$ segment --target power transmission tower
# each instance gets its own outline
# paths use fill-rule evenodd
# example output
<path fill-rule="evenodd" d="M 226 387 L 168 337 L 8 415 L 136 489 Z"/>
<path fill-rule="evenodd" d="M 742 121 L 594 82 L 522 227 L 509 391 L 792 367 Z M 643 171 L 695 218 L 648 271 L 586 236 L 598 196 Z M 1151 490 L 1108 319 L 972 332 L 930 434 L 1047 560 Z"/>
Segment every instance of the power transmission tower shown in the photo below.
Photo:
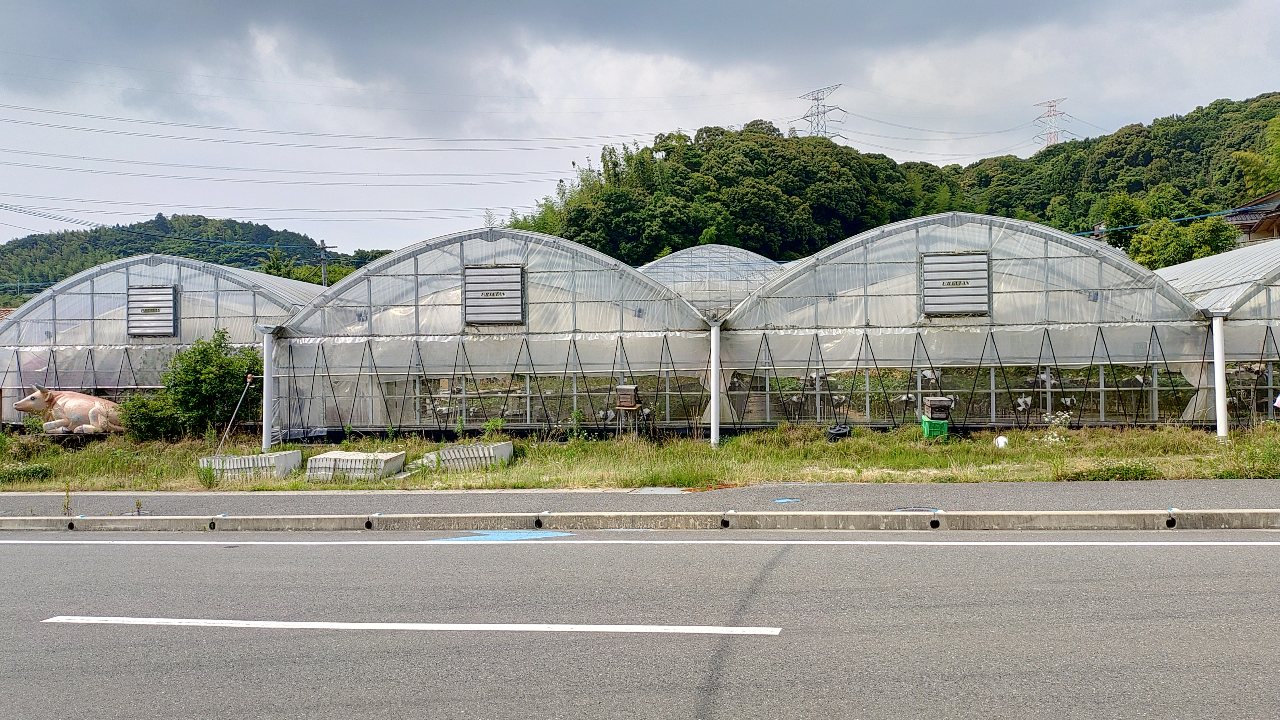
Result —
<path fill-rule="evenodd" d="M 1044 112 L 1034 121 L 1043 128 L 1043 132 L 1037 135 L 1036 139 L 1040 141 L 1045 148 L 1059 143 L 1062 130 L 1058 120 L 1067 113 L 1058 109 L 1058 105 L 1068 99 L 1064 97 L 1035 104 L 1036 107 L 1045 107 Z"/>
<path fill-rule="evenodd" d="M 809 136 L 813 136 L 831 138 L 844 136 L 838 133 L 829 132 L 827 124 L 827 114 L 833 111 L 846 112 L 842 107 L 825 105 L 823 101 L 837 90 L 842 84 L 836 84 L 815 90 L 800 96 L 800 99 L 806 99 L 812 102 L 809 111 L 797 120 L 806 120 L 809 124 Z"/>

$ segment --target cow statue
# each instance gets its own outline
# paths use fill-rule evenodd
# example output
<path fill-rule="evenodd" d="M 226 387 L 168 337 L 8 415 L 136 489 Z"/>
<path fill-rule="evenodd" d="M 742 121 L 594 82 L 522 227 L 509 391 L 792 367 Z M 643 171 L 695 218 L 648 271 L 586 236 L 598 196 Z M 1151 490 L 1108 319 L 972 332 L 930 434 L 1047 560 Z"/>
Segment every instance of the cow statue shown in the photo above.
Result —
<path fill-rule="evenodd" d="M 14 404 L 14 410 L 39 415 L 45 419 L 43 426 L 44 432 L 54 434 L 92 434 L 125 431 L 120 421 L 120 407 L 112 401 L 72 391 L 50 390 L 40 385 L 35 385 L 32 393 Z"/>

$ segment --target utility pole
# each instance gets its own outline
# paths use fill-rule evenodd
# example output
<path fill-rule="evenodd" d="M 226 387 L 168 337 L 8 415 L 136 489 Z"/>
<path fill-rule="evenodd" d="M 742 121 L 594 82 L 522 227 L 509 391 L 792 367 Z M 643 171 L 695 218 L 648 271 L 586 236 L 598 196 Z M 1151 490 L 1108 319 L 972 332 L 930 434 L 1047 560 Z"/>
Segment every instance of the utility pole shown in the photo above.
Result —
<path fill-rule="evenodd" d="M 1035 104 L 1036 107 L 1045 107 L 1044 112 L 1034 121 L 1043 128 L 1043 132 L 1036 136 L 1037 140 L 1041 141 L 1045 148 L 1059 143 L 1061 130 L 1059 119 L 1067 113 L 1058 109 L 1058 105 L 1068 99 L 1064 97 Z"/>
<path fill-rule="evenodd" d="M 827 115 L 833 111 L 846 112 L 842 107 L 825 105 L 823 101 L 837 90 L 842 84 L 836 84 L 815 90 L 800 96 L 800 99 L 807 99 L 812 103 L 807 113 L 797 120 L 806 120 L 809 124 L 809 136 L 823 137 L 830 138 L 844 136 L 837 133 L 828 132 Z"/>
<path fill-rule="evenodd" d="M 321 240 L 319 244 L 321 263 L 321 286 L 328 287 L 327 274 L 327 267 L 328 263 L 327 246 L 324 240 Z"/>

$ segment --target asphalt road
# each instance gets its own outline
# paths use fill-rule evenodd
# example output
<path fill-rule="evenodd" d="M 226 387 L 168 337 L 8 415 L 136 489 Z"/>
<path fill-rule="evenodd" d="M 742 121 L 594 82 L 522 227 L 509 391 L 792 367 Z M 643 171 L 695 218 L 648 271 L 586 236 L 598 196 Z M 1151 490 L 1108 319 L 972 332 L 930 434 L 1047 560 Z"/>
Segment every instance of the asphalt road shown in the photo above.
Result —
<path fill-rule="evenodd" d="M 155 515 L 204 515 L 432 513 L 607 511 L 886 511 L 909 506 L 949 510 L 1096 510 L 1280 508 L 1280 480 L 1173 480 L 1136 482 L 911 484 L 776 484 L 701 492 L 680 492 L 666 489 L 625 492 L 573 491 L 513 491 L 481 492 L 411 491 L 264 493 L 224 492 L 170 493 L 128 492 L 72 493 L 70 505 L 74 515 L 118 515 L 138 512 Z M 0 515 L 63 515 L 64 493 L 0 493 Z"/>
<path fill-rule="evenodd" d="M 0 717 L 188 718 L 1161 718 L 1280 717 L 1280 629 L 1275 620 L 1280 594 L 1280 532 L 988 533 L 953 541 L 916 533 L 724 533 L 606 532 L 556 536 L 490 535 L 488 543 L 435 541 L 473 534 L 387 533 L 225 535 L 5 533 L 0 543 Z M 527 632 L 505 629 L 329 629 L 49 623 L 58 616 L 370 623 L 535 623 L 772 629 L 777 634 L 719 635 L 622 631 Z"/>

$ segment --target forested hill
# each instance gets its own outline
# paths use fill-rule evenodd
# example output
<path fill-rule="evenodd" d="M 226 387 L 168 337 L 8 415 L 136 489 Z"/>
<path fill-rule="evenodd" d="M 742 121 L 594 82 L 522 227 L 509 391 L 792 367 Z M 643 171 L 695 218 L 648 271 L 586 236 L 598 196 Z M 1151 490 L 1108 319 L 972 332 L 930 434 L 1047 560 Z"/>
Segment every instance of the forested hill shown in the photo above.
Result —
<path fill-rule="evenodd" d="M 636 266 L 701 242 L 741 246 L 780 261 L 804 257 L 844 238 L 893 221 L 954 209 L 1029 219 L 1075 233 L 1102 224 L 1110 228 L 1146 224 L 1137 230 L 1109 230 L 1107 240 L 1128 250 L 1136 260 L 1154 268 L 1224 250 L 1233 243 L 1234 231 L 1217 219 L 1176 226 L 1156 220 L 1204 214 L 1233 207 L 1280 186 L 1280 92 L 1241 101 L 1220 100 L 1189 113 L 1122 128 L 1109 135 L 1060 143 L 1026 159 L 1010 156 L 990 158 L 967 166 L 896 162 L 881 154 L 866 154 L 824 138 L 786 137 L 767 121 L 753 121 L 736 131 L 707 126 L 691 136 L 679 132 L 657 136 L 651 146 L 605 147 L 599 167 L 580 169 L 576 180 L 540 202 L 533 214 L 512 216 L 511 226 L 571 238 Z M 317 243 L 307 236 L 262 225 L 190 215 L 161 216 L 133 225 L 31 235 L 0 245 L 0 304 L 11 305 L 50 284 L 105 261 L 143 253 L 165 253 L 319 282 Z M 332 254 L 331 282 L 385 252 L 360 250 L 349 256 Z"/>
<path fill-rule="evenodd" d="M 604 149 L 599 168 L 580 169 L 577 181 L 562 187 L 556 197 L 545 198 L 533 213 L 511 217 L 512 226 L 559 235 L 594 247 L 636 266 L 693 244 L 715 242 L 744 247 L 781 261 L 803 257 L 844 238 L 888 222 L 954 209 L 1034 220 L 1074 233 L 1102 224 L 1112 228 L 1236 207 L 1267 187 L 1247 187 L 1240 151 L 1268 157 L 1280 154 L 1280 147 L 1266 148 L 1264 129 L 1280 112 L 1280 92 L 1243 101 L 1220 100 L 1187 114 L 1124 127 L 1109 135 L 1060 143 L 1026 159 L 1010 156 L 990 158 L 967 166 L 896 162 L 881 154 L 864 154 L 821 137 L 786 137 L 767 121 L 752 121 L 737 132 L 713 127 L 700 129 L 693 137 L 678 132 L 658 136 L 651 146 Z M 1108 240 L 1127 249 L 1134 232 L 1109 233 Z M 1147 239 L 1143 250 L 1154 254 L 1164 239 Z M 1216 237 L 1224 227 L 1217 221 L 1202 234 Z M 1221 250 L 1221 243 L 1194 249 L 1199 254 Z M 1178 257 L 1163 255 L 1147 264 L 1167 264 Z"/>
<path fill-rule="evenodd" d="M 261 270 L 272 255 L 278 263 L 290 267 L 310 267 L 319 264 L 319 245 L 308 236 L 288 231 L 275 230 L 265 225 L 191 215 L 157 216 L 151 220 L 130 225 L 29 235 L 0 245 L 0 303 L 11 305 L 47 285 L 109 260 L 147 253 L 158 253 L 179 256 L 253 270 Z M 339 277 L 346 269 L 366 262 L 381 253 L 360 251 L 354 257 L 329 252 Z"/>

